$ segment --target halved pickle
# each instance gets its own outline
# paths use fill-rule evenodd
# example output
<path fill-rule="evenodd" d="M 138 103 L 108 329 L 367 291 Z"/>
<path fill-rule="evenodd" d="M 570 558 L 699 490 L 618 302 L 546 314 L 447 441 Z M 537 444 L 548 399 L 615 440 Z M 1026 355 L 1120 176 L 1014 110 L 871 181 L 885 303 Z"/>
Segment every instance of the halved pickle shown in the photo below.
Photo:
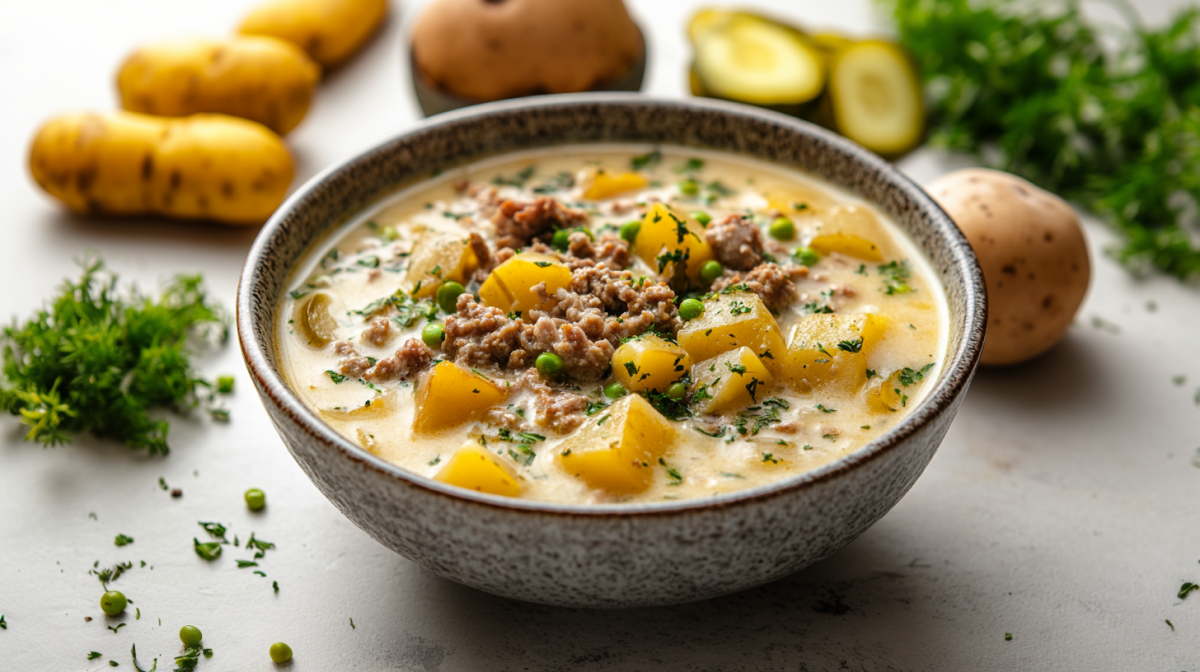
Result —
<path fill-rule="evenodd" d="M 824 56 L 803 33 L 793 28 L 750 14 L 739 12 L 694 18 L 693 25 L 699 24 L 693 37 L 696 54 L 695 68 L 700 88 L 715 96 L 760 105 L 797 105 L 815 99 L 825 86 L 825 69 Z"/>
<path fill-rule="evenodd" d="M 832 61 L 829 78 L 829 111 L 834 130 L 873 151 L 886 156 L 896 156 L 914 149 L 921 141 L 924 131 L 924 111 L 920 79 L 909 53 L 900 46 L 882 40 L 868 40 L 848 45 L 837 52 Z"/>
<path fill-rule="evenodd" d="M 296 332 L 307 345 L 317 348 L 323 348 L 335 339 L 338 325 L 336 319 L 333 315 L 335 300 L 333 296 L 326 292 L 317 292 L 298 302 L 293 314 L 293 322 Z"/>

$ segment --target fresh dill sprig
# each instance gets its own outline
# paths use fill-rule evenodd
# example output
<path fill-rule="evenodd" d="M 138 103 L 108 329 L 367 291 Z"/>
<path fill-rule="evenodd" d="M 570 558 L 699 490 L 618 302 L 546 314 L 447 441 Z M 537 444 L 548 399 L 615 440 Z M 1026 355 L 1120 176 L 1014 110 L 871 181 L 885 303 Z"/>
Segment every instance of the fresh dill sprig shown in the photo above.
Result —
<path fill-rule="evenodd" d="M 122 292 L 116 275 L 105 270 L 103 259 L 91 254 L 78 262 L 84 272 L 77 281 L 66 280 L 56 296 L 24 324 L 16 320 L 3 331 L 3 375 L 0 381 L 0 405 L 30 428 L 24 439 L 52 446 L 71 442 L 71 432 L 87 432 L 154 453 L 168 454 L 168 421 L 151 419 L 149 410 L 165 407 L 182 412 L 197 407 L 215 386 L 195 373 L 191 364 L 191 347 L 197 338 L 223 342 L 228 339 L 228 321 L 222 309 L 208 297 L 200 275 L 178 275 L 167 285 L 157 300 L 139 293 L 135 287 Z"/>
<path fill-rule="evenodd" d="M 1193 213 L 1200 196 L 1200 7 L 1188 8 L 1159 30 L 1144 28 L 1133 7 L 1124 0 L 1112 0 L 1126 14 L 1128 27 L 1120 30 L 1090 25 L 1074 1 L 1037 3 L 1014 0 L 880 0 L 892 8 L 901 41 L 917 57 L 926 82 L 931 144 L 977 154 L 989 165 L 1017 174 L 1095 213 L 1122 234 L 1123 240 L 1109 252 L 1133 271 L 1155 268 L 1184 280 L 1200 274 L 1200 244 Z"/>

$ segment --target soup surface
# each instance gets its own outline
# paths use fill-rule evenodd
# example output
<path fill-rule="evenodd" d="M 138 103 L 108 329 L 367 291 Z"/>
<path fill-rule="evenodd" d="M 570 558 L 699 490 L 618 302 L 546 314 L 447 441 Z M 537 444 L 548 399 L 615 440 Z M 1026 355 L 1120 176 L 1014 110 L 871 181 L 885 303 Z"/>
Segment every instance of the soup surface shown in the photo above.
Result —
<path fill-rule="evenodd" d="M 607 145 L 559 147 L 474 163 L 408 189 L 320 241 L 296 270 L 279 314 L 278 348 L 289 385 L 332 427 L 367 450 L 413 472 L 466 488 L 513 497 L 573 503 L 642 502 L 710 496 L 780 480 L 831 461 L 882 435 L 919 402 L 946 351 L 945 294 L 912 244 L 875 207 L 803 173 L 726 154 L 683 149 Z"/>

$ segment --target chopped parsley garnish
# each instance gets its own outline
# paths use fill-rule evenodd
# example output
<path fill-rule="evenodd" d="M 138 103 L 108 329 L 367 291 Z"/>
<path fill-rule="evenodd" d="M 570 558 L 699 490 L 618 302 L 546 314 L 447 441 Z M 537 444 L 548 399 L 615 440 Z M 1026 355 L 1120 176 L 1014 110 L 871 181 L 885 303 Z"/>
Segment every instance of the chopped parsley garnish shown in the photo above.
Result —
<path fill-rule="evenodd" d="M 100 652 L 93 651 L 88 654 L 87 660 L 94 660 L 103 656 Z"/>
<path fill-rule="evenodd" d="M 638 367 L 635 365 L 633 361 L 626 361 L 623 365 L 627 372 L 630 377 L 636 376 L 639 371 Z"/>
<path fill-rule="evenodd" d="M 154 657 L 152 667 L 148 670 L 144 670 L 141 668 L 137 659 L 136 646 L 134 643 L 131 648 L 131 653 L 133 665 L 136 672 L 155 672 L 157 665 L 157 658 Z"/>
<path fill-rule="evenodd" d="M 220 557 L 222 550 L 222 546 L 220 542 L 211 542 L 201 543 L 194 537 L 194 549 L 197 555 L 202 559 L 209 561 L 215 560 Z"/>
<path fill-rule="evenodd" d="M 1171 621 L 1168 619 L 1166 619 L 1165 622 L 1170 628 L 1173 633 L 1175 629 L 1175 628 Z"/>
<path fill-rule="evenodd" d="M 732 372 L 739 375 L 743 375 L 747 373 L 747 370 L 745 366 L 741 364 L 734 365 L 726 361 L 727 368 Z"/>
<path fill-rule="evenodd" d="M 809 302 L 803 306 L 803 309 L 806 314 L 831 314 L 835 311 L 827 304 L 820 304 L 816 302 Z"/>
<path fill-rule="evenodd" d="M 245 546 L 246 550 L 255 550 L 254 560 L 262 559 L 265 555 L 266 551 L 275 549 L 275 544 L 270 542 L 264 541 L 256 538 L 253 531 Z"/>
<path fill-rule="evenodd" d="M 611 418 L 611 414 L 606 414 L 597 421 L 596 425 L 599 426 L 604 424 L 604 422 L 605 422 Z"/>
<path fill-rule="evenodd" d="M 658 165 L 662 159 L 662 154 L 660 150 L 655 149 L 648 153 L 633 157 L 631 161 L 631 166 L 633 170 L 638 171 L 650 169 Z"/>
<path fill-rule="evenodd" d="M 764 429 L 780 420 L 782 411 L 789 408 L 788 402 L 781 398 L 771 398 L 763 401 L 761 405 L 754 405 L 740 411 L 734 423 L 734 427 L 739 434 L 754 436 Z M 749 421 L 754 421 L 748 428 Z"/>
<path fill-rule="evenodd" d="M 434 466 L 440 463 L 441 459 L 440 455 L 438 455 L 427 463 L 430 466 Z"/>
<path fill-rule="evenodd" d="M 589 400 L 585 410 L 585 415 L 590 417 L 603 409 L 608 407 L 608 404 L 601 402 L 596 402 Z"/>
<path fill-rule="evenodd" d="M 707 436 L 714 438 L 721 438 L 725 436 L 726 427 L 722 427 L 719 432 L 711 432 L 704 429 L 698 426 L 693 425 L 693 429 L 698 432 Z"/>
<path fill-rule="evenodd" d="M 1180 600 L 1185 599 L 1192 592 L 1200 589 L 1200 585 L 1190 582 L 1186 582 L 1182 584 L 1177 596 Z"/>
<path fill-rule="evenodd" d="M 560 171 L 557 175 L 553 177 L 548 181 L 533 188 L 532 191 L 538 194 L 545 194 L 554 193 L 560 190 L 564 190 L 572 188 L 575 184 L 575 180 L 572 174 L 566 171 Z"/>
<path fill-rule="evenodd" d="M 690 249 L 677 249 L 670 252 L 661 254 L 656 257 L 658 268 L 658 273 L 662 274 L 669 263 L 682 263 L 687 261 L 690 256 Z"/>
<path fill-rule="evenodd" d="M 696 158 L 689 158 L 685 164 L 676 168 L 675 173 L 680 174 L 694 172 L 702 170 L 705 164 L 704 160 Z"/>
<path fill-rule="evenodd" d="M 846 352 L 853 353 L 859 353 L 863 347 L 864 341 L 862 337 L 860 337 L 854 340 L 844 340 L 838 343 L 838 348 Z"/>
<path fill-rule="evenodd" d="M 378 256 L 372 255 L 361 258 L 355 262 L 357 265 L 368 268 L 378 268 L 380 265 L 380 260 Z"/>
<path fill-rule="evenodd" d="M 175 672 L 184 672 L 196 669 L 201 654 L 207 659 L 212 658 L 213 654 L 212 649 L 204 649 L 197 645 L 187 647 L 182 654 L 174 659 L 176 666 Z"/>
<path fill-rule="evenodd" d="M 89 570 L 89 574 L 96 575 L 101 583 L 107 590 L 107 584 L 115 581 L 127 570 L 132 568 L 132 562 L 117 563 L 111 568 L 98 570 L 98 560 L 94 565 L 93 569 Z"/>
<path fill-rule="evenodd" d="M 878 375 L 876 371 L 872 369 L 866 369 L 865 375 L 868 380 Z"/>
<path fill-rule="evenodd" d="M 762 455 L 762 462 L 767 463 L 777 464 L 780 460 L 774 457 L 772 453 L 763 452 Z"/>
<path fill-rule="evenodd" d="M 238 559 L 236 560 L 237 566 L 239 568 L 258 567 L 258 563 L 254 561 L 248 560 L 244 560 Z"/>
<path fill-rule="evenodd" d="M 734 316 L 752 312 L 752 308 L 740 301 L 735 300 L 729 303 L 730 314 Z"/>
<path fill-rule="evenodd" d="M 1004 637 L 1005 641 L 1012 641 L 1013 637 L 1011 633 L 1006 632 Z"/>
<path fill-rule="evenodd" d="M 814 407 L 816 408 L 824 413 L 832 413 L 836 412 L 836 409 L 831 409 L 826 407 L 822 404 L 818 404 Z"/>
<path fill-rule="evenodd" d="M 686 402 L 686 395 L 679 399 L 674 399 L 664 393 L 653 390 L 639 392 L 656 410 L 669 420 L 676 421 L 691 417 L 691 413 Z M 686 375 L 681 381 L 685 387 L 690 386 L 690 379 Z M 693 402 L 698 399 L 693 395 Z"/>
<path fill-rule="evenodd" d="M 201 527 L 213 537 L 220 539 L 222 543 L 228 543 L 226 536 L 227 527 L 217 522 L 197 522 Z"/>
<path fill-rule="evenodd" d="M 277 581 L 273 581 L 272 585 L 273 591 L 275 593 L 279 592 L 279 586 Z"/>
<path fill-rule="evenodd" d="M 208 298 L 201 276 L 176 275 L 156 300 L 133 289 L 119 290 L 117 276 L 104 270 L 103 260 L 90 255 L 79 262 L 83 272 L 78 282 L 65 281 L 58 294 L 24 323 L 15 322 L 3 330 L 3 374 L 0 378 L 0 407 L 20 417 L 20 422 L 29 427 L 24 439 L 49 446 L 70 443 L 70 432 L 87 432 L 156 454 L 167 454 L 168 421 L 151 419 L 150 411 L 160 408 L 189 410 L 201 404 L 200 386 L 210 390 L 212 386 L 192 369 L 189 335 L 223 343 L 228 337 L 228 321 L 222 309 Z"/>
<path fill-rule="evenodd" d="M 339 384 L 346 380 L 348 377 L 332 370 L 324 371 L 335 384 Z"/>
<path fill-rule="evenodd" d="M 118 534 L 115 538 L 114 542 L 117 547 L 122 547 L 126 545 L 130 544 L 134 542 L 133 538 L 123 534 Z"/>
<path fill-rule="evenodd" d="M 934 362 L 926 365 L 919 370 L 915 370 L 907 367 L 901 370 L 899 376 L 899 380 L 903 386 L 908 387 L 924 380 L 926 374 L 934 367 Z"/>
<path fill-rule="evenodd" d="M 883 280 L 885 294 L 892 295 L 909 293 L 915 290 L 908 284 L 910 277 L 907 260 L 898 262 L 894 260 L 887 264 L 879 265 L 877 269 Z"/>

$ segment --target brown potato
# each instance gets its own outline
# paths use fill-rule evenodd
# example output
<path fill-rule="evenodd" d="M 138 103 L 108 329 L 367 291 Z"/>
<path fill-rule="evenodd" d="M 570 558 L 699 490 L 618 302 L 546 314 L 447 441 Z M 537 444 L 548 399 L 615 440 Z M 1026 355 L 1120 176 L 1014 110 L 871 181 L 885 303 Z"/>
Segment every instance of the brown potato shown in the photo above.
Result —
<path fill-rule="evenodd" d="M 315 61 L 327 68 L 340 64 L 359 50 L 379 26 L 387 14 L 389 0 L 269 0 L 252 11 L 243 21 L 238 30 L 238 34 L 268 36 L 288 41 L 300 47 Z"/>
<path fill-rule="evenodd" d="M 66 114 L 48 121 L 37 133 L 30 147 L 29 164 L 33 177 L 41 187 L 72 210 L 83 213 L 122 215 L 158 214 L 183 219 L 205 219 L 238 225 L 261 225 L 283 201 L 294 174 L 293 161 L 281 139 L 264 126 L 248 120 L 221 115 L 203 114 L 180 118 L 158 117 L 127 112 Z"/>
<path fill-rule="evenodd" d="M 412 37 L 413 56 L 420 72 L 435 86 L 454 95 L 477 100 L 493 100 L 537 93 L 562 93 L 586 91 L 623 76 L 642 56 L 641 35 L 621 0 L 506 0 L 497 3 L 480 0 L 435 0 L 422 13 Z"/>
<path fill-rule="evenodd" d="M 189 39 L 155 43 L 144 46 L 129 56 L 118 73 L 117 84 L 124 110 L 173 117 L 207 112 L 233 115 L 262 123 L 278 133 L 285 134 L 297 126 L 305 116 L 320 76 L 320 67 L 293 43 L 269 37 L 240 37 L 227 40 Z"/>
<path fill-rule="evenodd" d="M 930 184 L 928 190 L 967 236 L 981 264 L 988 290 L 988 331 L 981 362 L 986 365 L 1009 365 L 1027 361 L 1047 351 L 1065 335 L 1088 289 L 1090 274 L 1088 247 L 1077 214 L 1065 201 L 1012 174 L 986 169 L 965 169 L 943 176 Z"/>

